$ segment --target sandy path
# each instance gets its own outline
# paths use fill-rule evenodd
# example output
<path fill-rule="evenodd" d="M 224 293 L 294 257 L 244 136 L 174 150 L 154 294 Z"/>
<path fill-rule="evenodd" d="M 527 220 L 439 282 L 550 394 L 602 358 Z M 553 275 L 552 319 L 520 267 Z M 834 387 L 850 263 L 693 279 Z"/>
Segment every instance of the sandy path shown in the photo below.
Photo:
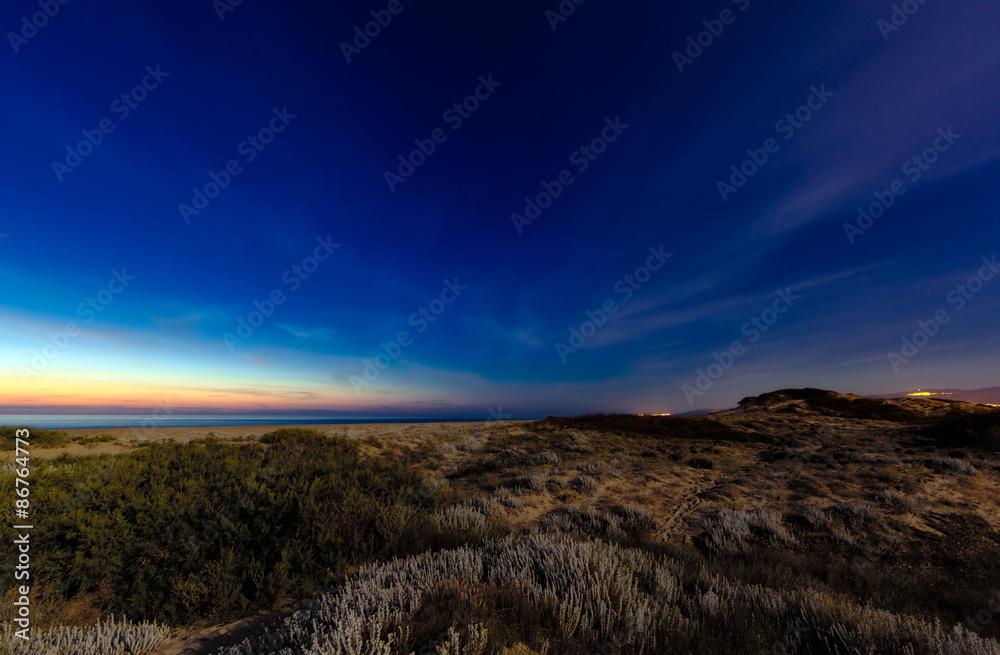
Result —
<path fill-rule="evenodd" d="M 179 628 L 172 631 L 171 636 L 156 649 L 150 652 L 149 655 L 208 655 L 223 647 L 235 645 L 267 628 L 275 625 L 291 614 L 293 610 L 266 612 L 225 625 L 200 629 L 192 628 Z"/>
<path fill-rule="evenodd" d="M 661 528 L 658 532 L 658 536 L 666 537 L 675 536 L 683 527 L 683 519 L 699 507 L 703 501 L 701 495 L 716 485 L 717 480 L 710 473 L 702 476 L 694 477 L 685 481 L 686 487 L 675 501 L 677 507 L 663 520 Z"/>

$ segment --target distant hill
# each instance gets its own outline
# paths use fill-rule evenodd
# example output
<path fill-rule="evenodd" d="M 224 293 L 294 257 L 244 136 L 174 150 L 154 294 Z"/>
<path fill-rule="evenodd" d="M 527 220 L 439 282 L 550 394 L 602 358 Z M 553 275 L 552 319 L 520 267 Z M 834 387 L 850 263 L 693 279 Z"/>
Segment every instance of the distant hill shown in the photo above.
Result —
<path fill-rule="evenodd" d="M 934 388 L 918 389 L 878 395 L 866 395 L 865 398 L 884 400 L 903 398 L 922 398 L 959 401 L 968 403 L 1000 406 L 1000 386 L 969 390 L 945 388 Z M 750 398 L 760 398 L 769 401 L 774 401 L 784 395 L 786 400 L 794 397 L 800 400 L 809 395 L 826 395 L 836 393 L 829 391 L 797 389 L 787 389 L 781 391 L 777 391 Z M 726 411 L 733 408 L 721 409 L 703 408 L 673 415 L 680 417 L 696 417 Z M 741 407 L 749 399 L 745 399 L 740 403 Z"/>
<path fill-rule="evenodd" d="M 868 396 L 872 398 L 885 399 L 907 397 L 922 397 L 946 400 L 953 400 L 981 404 L 1000 405 L 1000 386 L 970 390 L 943 388 L 945 389 L 936 388 L 919 389 L 889 394 Z"/>

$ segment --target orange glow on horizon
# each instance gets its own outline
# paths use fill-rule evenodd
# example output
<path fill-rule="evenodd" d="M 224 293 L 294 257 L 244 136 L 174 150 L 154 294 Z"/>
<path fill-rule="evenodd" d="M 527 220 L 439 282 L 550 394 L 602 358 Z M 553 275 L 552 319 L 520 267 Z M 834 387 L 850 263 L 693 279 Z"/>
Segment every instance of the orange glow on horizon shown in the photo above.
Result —
<path fill-rule="evenodd" d="M 314 410 L 354 410 L 359 404 L 357 396 L 349 390 L 323 389 L 305 386 L 296 388 L 271 384 L 256 384 L 245 380 L 229 384 L 209 383 L 199 387 L 175 384 L 154 384 L 135 381 L 92 380 L 88 381 L 66 378 L 52 378 L 32 380 L 27 383 L 15 378 L 0 378 L 0 396 L 4 405 L 31 407 L 64 406 L 132 408 L 139 409 L 158 407 L 179 409 L 184 408 L 229 409 L 239 412 L 272 409 Z"/>

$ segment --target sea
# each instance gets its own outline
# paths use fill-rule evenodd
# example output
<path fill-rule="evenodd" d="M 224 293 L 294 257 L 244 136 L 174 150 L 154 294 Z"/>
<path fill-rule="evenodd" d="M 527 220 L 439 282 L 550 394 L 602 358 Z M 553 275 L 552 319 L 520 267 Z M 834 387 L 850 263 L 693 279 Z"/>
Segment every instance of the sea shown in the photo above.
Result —
<path fill-rule="evenodd" d="M 310 425 L 325 424 L 405 423 L 458 422 L 484 422 L 489 419 L 482 417 L 462 418 L 394 417 L 390 418 L 374 416 L 343 418 L 326 416 L 232 415 L 211 414 L 197 415 L 172 415 L 154 416 L 146 415 L 0 415 L 0 425 L 46 429 L 144 428 L 223 426 Z"/>

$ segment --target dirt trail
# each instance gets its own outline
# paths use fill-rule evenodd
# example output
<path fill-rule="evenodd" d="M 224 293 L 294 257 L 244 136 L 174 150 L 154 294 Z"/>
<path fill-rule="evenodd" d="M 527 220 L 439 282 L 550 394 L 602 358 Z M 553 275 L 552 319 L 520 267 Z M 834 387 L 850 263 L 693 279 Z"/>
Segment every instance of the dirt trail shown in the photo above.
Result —
<path fill-rule="evenodd" d="M 209 655 L 226 646 L 236 645 L 249 637 L 262 632 L 266 627 L 273 627 L 292 614 L 294 610 L 289 609 L 281 611 L 269 611 L 225 625 L 202 628 L 177 628 L 171 632 L 171 636 L 148 655 Z"/>
<path fill-rule="evenodd" d="M 702 495 L 716 484 L 717 479 L 708 474 L 687 481 L 688 485 L 679 495 L 676 508 L 663 520 L 658 536 L 667 537 L 676 535 L 683 527 L 683 519 L 700 506 L 703 501 Z"/>

